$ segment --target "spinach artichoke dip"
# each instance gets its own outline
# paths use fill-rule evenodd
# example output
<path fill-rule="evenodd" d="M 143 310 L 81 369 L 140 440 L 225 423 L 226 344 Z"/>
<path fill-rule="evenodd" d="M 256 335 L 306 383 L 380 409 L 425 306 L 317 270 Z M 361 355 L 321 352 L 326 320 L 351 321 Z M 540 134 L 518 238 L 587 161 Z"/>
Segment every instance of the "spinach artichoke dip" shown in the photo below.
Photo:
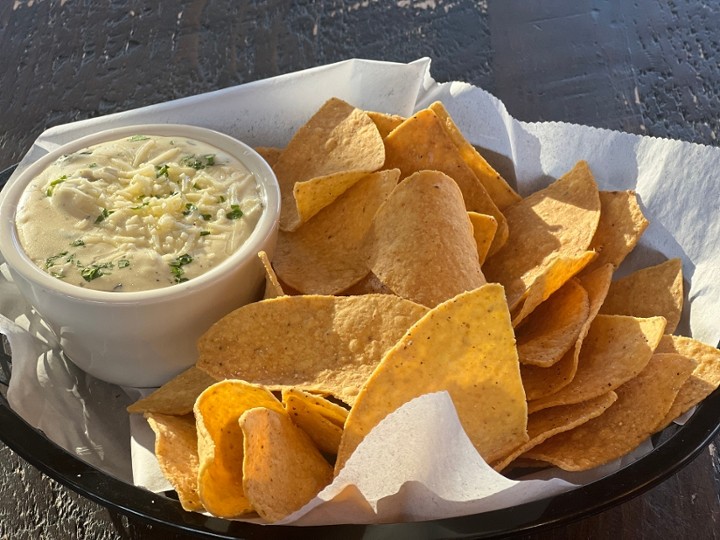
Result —
<path fill-rule="evenodd" d="M 21 245 L 36 265 L 57 278 L 78 286 L 105 291 L 135 291 L 161 288 L 186 281 L 204 273 L 224 260 L 247 240 L 264 210 L 257 180 L 240 161 L 205 143 L 184 138 L 138 135 L 129 138 L 96 145 L 58 159 L 31 182 L 22 197 L 15 220 Z"/>

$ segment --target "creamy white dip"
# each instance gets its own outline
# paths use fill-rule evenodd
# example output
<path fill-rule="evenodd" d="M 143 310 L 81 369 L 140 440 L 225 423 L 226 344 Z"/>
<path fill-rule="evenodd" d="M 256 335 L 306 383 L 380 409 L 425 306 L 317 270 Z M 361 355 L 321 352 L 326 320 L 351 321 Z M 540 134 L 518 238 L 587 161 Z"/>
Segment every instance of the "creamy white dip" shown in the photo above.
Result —
<path fill-rule="evenodd" d="M 58 159 L 30 183 L 22 197 L 15 220 L 21 245 L 37 266 L 54 276 L 74 285 L 103 291 L 134 291 L 161 288 L 199 276 L 223 261 L 247 240 L 264 210 L 257 180 L 240 161 L 208 144 L 183 137 L 137 136 L 96 145 Z"/>

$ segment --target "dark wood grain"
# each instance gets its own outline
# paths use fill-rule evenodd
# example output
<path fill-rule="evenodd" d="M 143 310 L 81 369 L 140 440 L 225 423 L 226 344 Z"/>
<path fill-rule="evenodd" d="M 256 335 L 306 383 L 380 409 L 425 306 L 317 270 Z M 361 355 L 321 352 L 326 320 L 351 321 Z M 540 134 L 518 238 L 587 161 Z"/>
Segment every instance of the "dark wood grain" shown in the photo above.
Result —
<path fill-rule="evenodd" d="M 314 1 L 189 0 L 185 2 L 10 0 L 0 3 L 0 112 L 0 168 L 16 163 L 37 136 L 47 127 L 216 89 L 353 57 L 407 61 L 423 56 L 433 57 L 432 72 L 436 80 L 465 80 L 488 90 L 503 100 L 511 114 L 524 121 L 560 120 L 718 146 L 720 81 L 720 4 L 708 1 L 615 0 L 477 1 L 466 0 Z M 620 506 L 570 525 L 526 537 L 534 539 L 628 538 L 718 538 L 720 515 L 720 464 L 717 439 L 694 462 L 656 488 Z M 188 537 L 130 520 L 88 501 L 48 479 L 4 446 L 0 447 L 0 538 L 182 539 Z"/>

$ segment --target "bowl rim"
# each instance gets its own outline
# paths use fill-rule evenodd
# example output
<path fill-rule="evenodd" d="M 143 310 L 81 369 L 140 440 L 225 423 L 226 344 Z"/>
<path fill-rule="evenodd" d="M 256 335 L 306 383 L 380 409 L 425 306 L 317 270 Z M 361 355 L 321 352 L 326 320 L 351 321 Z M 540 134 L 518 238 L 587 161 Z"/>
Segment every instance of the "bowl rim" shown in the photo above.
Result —
<path fill-rule="evenodd" d="M 73 300 L 92 303 L 131 304 L 166 301 L 179 295 L 205 290 L 244 261 L 256 256 L 278 227 L 281 200 L 279 183 L 272 169 L 265 159 L 248 144 L 227 134 L 208 128 L 186 124 L 166 123 L 137 124 L 101 130 L 75 139 L 64 144 L 40 157 L 7 182 L 0 198 L 0 252 L 10 268 L 35 285 Z M 122 292 L 88 289 L 68 283 L 53 277 L 34 264 L 24 251 L 18 239 L 15 217 L 20 199 L 30 181 L 59 157 L 93 145 L 111 141 L 138 134 L 162 136 L 182 136 L 208 144 L 231 155 L 241 161 L 255 177 L 263 201 L 264 209 L 255 227 L 245 242 L 227 258 L 204 273 L 185 282 L 155 289 Z"/>

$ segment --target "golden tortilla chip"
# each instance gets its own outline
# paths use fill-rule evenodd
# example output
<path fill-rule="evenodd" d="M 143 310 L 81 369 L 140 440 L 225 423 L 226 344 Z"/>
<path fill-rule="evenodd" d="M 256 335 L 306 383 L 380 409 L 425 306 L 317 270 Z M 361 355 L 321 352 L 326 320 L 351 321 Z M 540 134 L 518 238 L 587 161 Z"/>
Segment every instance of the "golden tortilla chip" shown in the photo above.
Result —
<path fill-rule="evenodd" d="M 300 509 L 333 480 L 333 468 L 323 457 L 308 436 L 290 420 L 284 412 L 262 408 L 255 408 L 244 413 L 238 421 L 244 435 L 243 470 L 243 488 L 255 511 L 264 519 L 271 522 L 277 521 Z"/>
<path fill-rule="evenodd" d="M 553 436 L 574 428 L 600 415 L 617 400 L 617 394 L 611 391 L 591 400 L 577 404 L 554 407 L 529 415 L 528 420 L 528 432 L 529 440 L 517 448 L 502 460 L 492 465 L 495 470 L 501 471 L 508 467 L 515 459 Z"/>
<path fill-rule="evenodd" d="M 350 404 L 382 358 L 383 354 L 399 340 L 408 328 L 426 312 L 427 308 L 392 295 L 377 294 L 345 297 L 325 296 L 286 296 L 246 305 L 229 314 L 213 325 L 198 341 L 199 356 L 197 366 L 217 379 L 234 378 L 266 385 L 275 391 L 287 387 L 298 387 L 308 391 L 332 395 Z"/>
<path fill-rule="evenodd" d="M 374 273 L 370 272 L 368 274 L 355 284 L 338 294 L 346 296 L 351 295 L 374 294 L 396 294 L 391 290 L 377 278 Z"/>
<path fill-rule="evenodd" d="M 399 296 L 427 306 L 434 306 L 464 291 L 474 289 L 485 283 L 480 267 L 472 225 L 465 210 L 460 191 L 451 178 L 439 171 L 421 171 L 410 176 L 401 182 L 378 211 L 368 235 L 370 269 L 382 282 Z"/>
<path fill-rule="evenodd" d="M 337 454 L 344 425 L 349 411 L 342 407 L 329 401 L 323 397 L 294 388 L 282 390 L 282 401 L 291 420 L 307 434 L 321 451 L 330 454 Z"/>
<path fill-rule="evenodd" d="M 555 393 L 569 384 L 574 378 L 577 371 L 581 347 L 593 321 L 597 315 L 609 288 L 613 271 L 612 264 L 607 264 L 577 279 L 588 294 L 589 306 L 589 314 L 583 325 L 572 350 L 565 353 L 561 360 L 550 367 L 545 368 L 528 365 L 521 365 L 521 373 L 528 400 L 536 400 Z"/>
<path fill-rule="evenodd" d="M 578 471 L 597 467 L 629 453 L 653 433 L 655 428 L 668 411 L 677 392 L 694 368 L 694 362 L 688 359 L 684 362 L 678 360 L 684 358 L 679 355 L 656 354 L 652 356 L 646 367 L 636 376 L 615 390 L 618 400 L 601 415 L 569 431 L 556 435 L 525 453 L 523 457 L 549 462 L 565 470 Z"/>
<path fill-rule="evenodd" d="M 479 262 L 481 267 L 487 257 L 495 235 L 497 230 L 497 221 L 491 216 L 474 212 L 467 212 L 473 227 L 473 233 L 477 246 Z"/>
<path fill-rule="evenodd" d="M 441 102 L 435 102 L 428 107 L 435 113 L 442 122 L 448 134 L 452 139 L 466 164 L 470 167 L 478 179 L 482 183 L 488 194 L 497 207 L 501 210 L 521 200 L 521 198 L 478 152 L 465 138 L 450 116 Z"/>
<path fill-rule="evenodd" d="M 656 353 L 676 353 L 697 361 L 697 366 L 689 378 L 680 389 L 674 401 L 670 410 L 659 426 L 658 430 L 663 429 L 679 416 L 686 412 L 699 403 L 717 389 L 720 384 L 720 352 L 717 348 L 687 337 L 664 335 L 656 349 Z"/>
<path fill-rule="evenodd" d="M 356 283 L 368 274 L 367 257 L 364 240 L 377 210 L 397 184 L 400 171 L 390 170 L 371 174 L 356 183 L 333 202 L 294 232 L 279 232 L 274 262 L 275 269 L 284 283 L 305 294 L 336 294 Z"/>
<path fill-rule="evenodd" d="M 179 416 L 191 413 L 196 399 L 207 387 L 216 382 L 216 380 L 203 371 L 193 366 L 178 375 L 150 394 L 127 407 L 128 413 L 143 413 L 148 412 Z"/>
<path fill-rule="evenodd" d="M 472 170 L 465 162 L 453 139 L 449 136 L 440 118 L 431 109 L 424 109 L 405 121 L 385 138 L 386 159 L 384 168 L 397 168 L 401 170 L 401 179 L 423 170 L 434 170 L 443 172 L 454 180 L 459 187 L 467 210 L 493 216 L 499 225 L 493 244 L 492 252 L 496 251 L 507 240 L 508 230 L 505 218 L 493 201 L 483 185 Z"/>
<path fill-rule="evenodd" d="M 389 133 L 401 124 L 405 119 L 403 116 L 378 112 L 372 111 L 365 111 L 374 122 L 382 138 L 386 138 Z"/>
<path fill-rule="evenodd" d="M 595 252 L 585 251 L 574 256 L 558 257 L 548 263 L 542 273 L 537 276 L 529 286 L 524 297 L 511 312 L 513 324 L 516 327 L 540 305 L 591 262 L 595 256 Z"/>
<path fill-rule="evenodd" d="M 295 230 L 302 223 L 334 200 L 355 182 L 367 174 L 381 168 L 385 160 L 384 145 L 376 126 L 366 113 L 334 97 L 327 101 L 304 126 L 297 131 L 279 157 L 273 167 L 281 187 L 282 207 L 280 226 L 282 230 Z"/>
<path fill-rule="evenodd" d="M 529 286 L 559 258 L 576 258 L 587 250 L 594 235 L 600 215 L 600 205 L 597 186 L 586 162 L 581 161 L 569 172 L 546 188 L 531 195 L 504 210 L 510 232 L 507 242 L 499 252 L 490 256 L 483 266 L 483 270 L 489 282 L 500 282 L 505 288 L 510 309 L 514 310 L 527 293 Z"/>
<path fill-rule="evenodd" d="M 590 312 L 590 306 L 588 294 L 578 281 L 574 279 L 567 283 L 544 302 L 527 318 L 522 326 L 516 330 L 518 352 L 520 363 L 544 367 L 548 367 L 558 362 L 566 352 L 573 347 Z"/>
<path fill-rule="evenodd" d="M 496 284 L 487 284 L 475 290 L 463 293 L 432 309 L 409 330 L 386 355 L 360 393 L 346 421 L 336 464 L 336 471 L 340 471 L 347 460 L 363 439 L 383 418 L 413 398 L 436 391 L 446 391 L 450 394 L 466 433 L 480 454 L 489 462 L 496 460 L 527 440 L 526 426 L 527 411 L 524 391 L 521 382 L 513 332 L 502 287 Z"/>
<path fill-rule="evenodd" d="M 265 287 L 263 297 L 263 299 L 267 299 L 285 295 L 282 285 L 281 285 L 269 259 L 265 251 L 261 251 L 257 252 L 265 271 Z"/>
<path fill-rule="evenodd" d="M 160 468 L 164 476 L 171 484 L 175 490 L 182 507 L 188 511 L 204 511 L 197 489 L 198 461 L 196 421 L 192 415 L 176 416 L 151 413 L 147 413 L 146 418 L 156 437 L 154 450 Z"/>
<path fill-rule="evenodd" d="M 580 353 L 577 371 L 572 381 L 556 393 L 527 403 L 531 413 L 550 407 L 578 403 L 592 399 L 618 387 L 634 377 L 646 366 L 663 334 L 666 320 L 662 317 L 655 317 L 643 319 L 626 316 L 597 315 L 594 320 L 584 341 Z"/>
<path fill-rule="evenodd" d="M 272 168 L 279 158 L 279 157 L 283 150 L 281 148 L 273 147 L 255 147 L 254 149 Z"/>
<path fill-rule="evenodd" d="M 198 397 L 194 409 L 198 438 L 198 454 L 199 458 L 198 479 L 198 490 L 201 502 L 208 511 L 217 517 L 230 518 L 251 512 L 253 508 L 244 492 L 243 485 L 243 434 L 239 424 L 240 416 L 248 410 L 258 407 L 264 407 L 284 413 L 283 405 L 265 388 L 238 380 L 225 380 L 212 385 Z"/>
<path fill-rule="evenodd" d="M 665 317 L 667 321 L 666 333 L 671 334 L 676 328 L 681 316 L 683 303 L 683 287 L 682 264 L 681 259 L 671 259 L 658 265 L 638 270 L 623 278 L 613 282 L 600 312 L 606 314 L 630 315 L 637 317 L 648 317 L 657 315 Z"/>
<path fill-rule="evenodd" d="M 591 243 L 590 248 L 598 252 L 598 257 L 588 267 L 585 271 L 591 271 L 607 263 L 612 264 L 616 269 L 636 245 L 649 223 L 643 214 L 634 191 L 599 191 L 601 210 L 600 218 L 596 232 Z"/>

